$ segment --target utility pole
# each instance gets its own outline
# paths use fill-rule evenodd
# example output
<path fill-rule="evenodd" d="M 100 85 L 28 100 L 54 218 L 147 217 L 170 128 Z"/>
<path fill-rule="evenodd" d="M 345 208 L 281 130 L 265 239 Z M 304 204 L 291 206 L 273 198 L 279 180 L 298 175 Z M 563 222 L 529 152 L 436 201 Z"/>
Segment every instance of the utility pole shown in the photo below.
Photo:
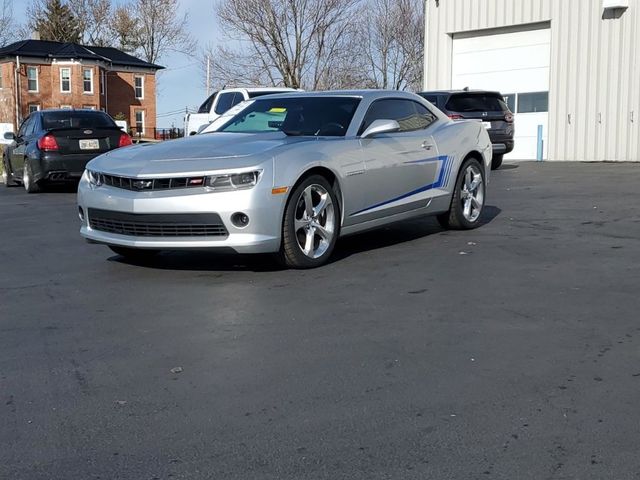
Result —
<path fill-rule="evenodd" d="M 210 94 L 210 89 L 211 85 L 210 78 L 210 69 L 211 71 L 210 62 L 210 55 L 207 55 L 206 62 L 206 97 L 208 98 Z"/>

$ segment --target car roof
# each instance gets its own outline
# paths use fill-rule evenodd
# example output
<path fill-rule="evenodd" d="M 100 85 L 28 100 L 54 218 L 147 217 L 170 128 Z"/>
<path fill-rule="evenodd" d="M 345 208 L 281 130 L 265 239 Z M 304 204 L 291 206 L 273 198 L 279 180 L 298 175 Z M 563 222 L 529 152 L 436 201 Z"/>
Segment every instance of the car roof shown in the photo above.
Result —
<path fill-rule="evenodd" d="M 104 114 L 106 113 L 100 110 L 88 109 L 78 109 L 74 108 L 68 109 L 70 108 L 63 109 L 59 108 L 55 109 L 56 108 L 52 109 L 42 109 L 35 112 L 36 113 L 47 113 L 72 112 L 76 111 L 87 112 L 92 112 L 98 114 Z"/>
<path fill-rule="evenodd" d="M 424 95 L 439 95 L 462 94 L 486 94 L 502 96 L 500 92 L 496 91 L 486 90 L 473 90 L 469 89 L 467 90 L 463 90 L 457 89 L 459 90 L 444 90 L 422 91 L 417 94 Z"/>
<path fill-rule="evenodd" d="M 296 91 L 296 89 L 288 87 L 231 87 L 225 88 L 217 92 L 218 93 L 230 92 L 241 91 L 245 91 L 249 93 L 269 92 Z"/>
<path fill-rule="evenodd" d="M 293 93 L 269 95 L 255 100 L 266 99 L 289 98 L 293 96 L 303 98 L 326 97 L 350 97 L 374 100 L 379 98 L 396 97 L 411 99 L 415 99 L 416 95 L 413 93 L 396 90 L 385 90 L 362 89 L 358 90 L 340 90 L 318 91 L 297 91 Z"/>

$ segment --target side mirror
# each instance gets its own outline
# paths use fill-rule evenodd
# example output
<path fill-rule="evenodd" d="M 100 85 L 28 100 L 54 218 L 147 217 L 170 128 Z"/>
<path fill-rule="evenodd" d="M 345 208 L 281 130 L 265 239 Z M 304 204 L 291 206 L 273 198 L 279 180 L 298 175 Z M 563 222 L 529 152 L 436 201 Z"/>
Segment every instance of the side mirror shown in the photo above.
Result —
<path fill-rule="evenodd" d="M 361 136 L 362 139 L 368 138 L 380 134 L 396 132 L 400 130 L 400 126 L 396 120 L 380 119 L 374 121 L 365 131 Z"/>
<path fill-rule="evenodd" d="M 12 132 L 5 132 L 4 135 L 4 139 L 6 140 L 15 141 L 16 137 L 14 133 Z"/>

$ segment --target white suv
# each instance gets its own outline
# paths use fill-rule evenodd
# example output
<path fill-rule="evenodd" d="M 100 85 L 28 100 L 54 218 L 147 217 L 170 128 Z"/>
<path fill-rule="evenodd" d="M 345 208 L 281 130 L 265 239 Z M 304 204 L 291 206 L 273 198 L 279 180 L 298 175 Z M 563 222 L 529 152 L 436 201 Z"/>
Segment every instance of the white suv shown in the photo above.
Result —
<path fill-rule="evenodd" d="M 297 90 L 290 88 L 238 88 L 226 89 L 215 92 L 201 105 L 197 113 L 189 114 L 185 115 L 185 136 L 189 136 L 198 133 L 203 127 L 208 125 L 227 111 L 234 106 L 246 100 L 260 96 L 272 94 L 283 93 Z"/>

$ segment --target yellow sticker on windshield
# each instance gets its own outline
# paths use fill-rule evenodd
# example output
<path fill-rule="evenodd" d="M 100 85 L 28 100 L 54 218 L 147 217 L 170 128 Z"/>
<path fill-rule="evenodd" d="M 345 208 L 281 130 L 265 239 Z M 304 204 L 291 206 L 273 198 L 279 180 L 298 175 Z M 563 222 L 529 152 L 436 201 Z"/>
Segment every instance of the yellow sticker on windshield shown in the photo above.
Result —
<path fill-rule="evenodd" d="M 276 107 L 269 109 L 269 113 L 284 113 L 287 111 L 286 108 Z"/>

